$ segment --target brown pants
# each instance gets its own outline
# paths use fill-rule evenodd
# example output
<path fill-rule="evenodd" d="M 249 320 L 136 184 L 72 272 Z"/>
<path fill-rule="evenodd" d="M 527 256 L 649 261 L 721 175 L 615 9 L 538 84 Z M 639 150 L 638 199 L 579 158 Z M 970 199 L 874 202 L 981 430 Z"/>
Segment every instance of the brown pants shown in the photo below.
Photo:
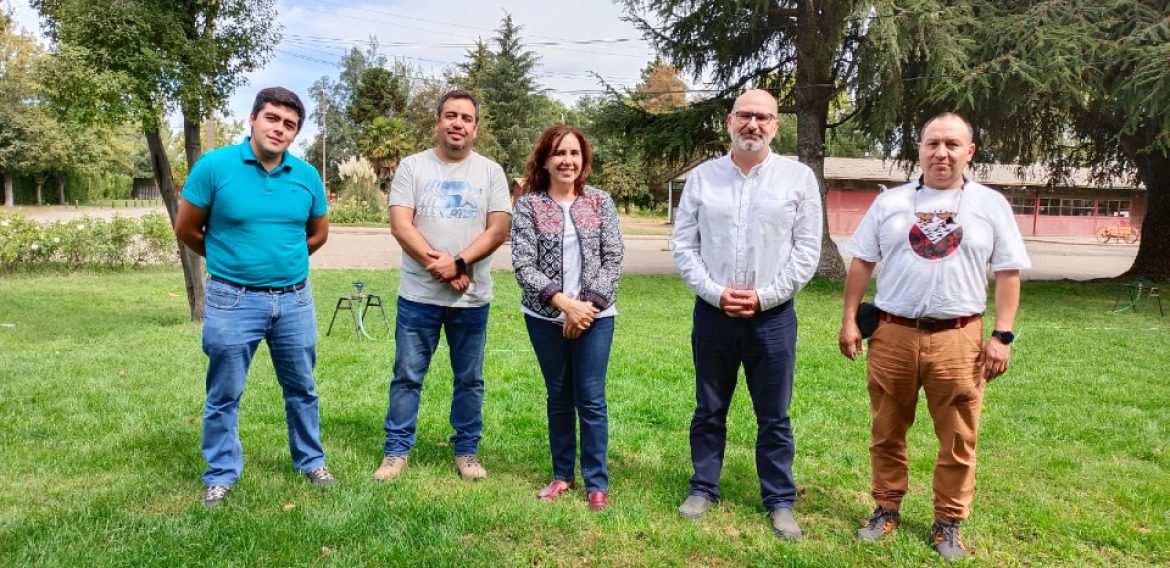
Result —
<path fill-rule="evenodd" d="M 878 506 L 897 510 L 908 488 L 908 466 L 906 433 L 914 421 L 919 389 L 924 389 L 936 436 L 940 443 L 933 481 L 935 518 L 960 520 L 968 518 L 974 491 L 976 462 L 976 443 L 984 386 L 975 362 L 982 348 L 982 321 L 978 319 L 961 328 L 930 332 L 883 321 L 868 343 L 868 389 L 871 402 L 872 424 L 871 458 L 872 468 L 872 494 Z"/>

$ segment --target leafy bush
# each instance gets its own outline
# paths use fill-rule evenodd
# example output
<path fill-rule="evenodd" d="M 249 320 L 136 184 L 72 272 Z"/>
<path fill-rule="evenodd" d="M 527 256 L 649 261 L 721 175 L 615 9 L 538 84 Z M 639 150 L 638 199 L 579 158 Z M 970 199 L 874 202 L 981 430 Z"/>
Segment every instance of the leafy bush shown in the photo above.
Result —
<path fill-rule="evenodd" d="M 388 208 L 384 205 L 373 209 L 366 202 L 350 197 L 343 197 L 330 205 L 329 214 L 329 222 L 335 224 L 389 224 L 389 215 Z"/>
<path fill-rule="evenodd" d="M 87 216 L 80 219 L 47 223 L 39 223 L 18 215 L 0 215 L 0 273 L 17 268 L 44 265 L 56 265 L 68 268 L 130 266 L 177 262 L 176 240 L 167 217 L 156 214 L 149 214 L 140 219 L 115 216 L 111 221 Z"/>

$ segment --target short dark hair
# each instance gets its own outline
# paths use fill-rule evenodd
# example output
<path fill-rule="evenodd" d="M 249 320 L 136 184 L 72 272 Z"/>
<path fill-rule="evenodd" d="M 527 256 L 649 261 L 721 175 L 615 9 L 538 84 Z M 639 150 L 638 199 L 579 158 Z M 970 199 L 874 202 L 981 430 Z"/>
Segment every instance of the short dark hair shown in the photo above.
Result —
<path fill-rule="evenodd" d="M 526 163 L 524 189 L 525 193 L 542 191 L 547 192 L 551 185 L 551 177 L 545 166 L 548 159 L 555 151 L 564 138 L 571 135 L 576 137 L 580 143 L 582 163 L 580 173 L 574 183 L 574 195 L 582 195 L 591 169 L 592 152 L 590 144 L 584 134 L 578 128 L 563 124 L 550 127 L 542 133 Z"/>
<path fill-rule="evenodd" d="M 270 87 L 262 89 L 258 92 L 254 102 L 251 114 L 252 119 L 256 117 L 265 104 L 272 104 L 293 109 L 298 115 L 298 119 L 297 132 L 304 123 L 305 112 L 305 108 L 299 97 L 291 91 L 282 87 Z"/>
<path fill-rule="evenodd" d="M 479 105 L 478 100 L 471 93 L 461 89 L 454 89 L 447 92 L 440 98 L 436 107 L 436 119 L 442 116 L 444 104 L 449 100 L 456 99 L 465 99 L 471 101 L 475 110 L 475 119 L 477 124 L 480 118 Z"/>
<path fill-rule="evenodd" d="M 918 140 L 920 143 L 924 141 L 924 135 L 927 128 L 932 122 L 941 119 L 956 118 L 960 120 L 965 126 L 969 137 L 968 142 L 973 144 L 974 140 L 974 135 L 973 128 L 970 122 L 961 115 L 957 113 L 948 111 L 937 114 L 925 122 L 920 132 Z"/>

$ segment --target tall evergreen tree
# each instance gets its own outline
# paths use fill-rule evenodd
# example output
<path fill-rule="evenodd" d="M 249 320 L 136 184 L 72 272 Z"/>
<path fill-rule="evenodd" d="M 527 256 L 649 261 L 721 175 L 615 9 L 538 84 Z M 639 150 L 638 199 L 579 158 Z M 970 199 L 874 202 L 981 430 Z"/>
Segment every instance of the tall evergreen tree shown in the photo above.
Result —
<path fill-rule="evenodd" d="M 500 162 L 509 176 L 517 177 L 522 175 L 527 157 L 540 133 L 538 119 L 538 89 L 532 73 L 538 61 L 536 54 L 524 48 L 520 36 L 521 27 L 514 24 L 512 16 L 508 13 L 504 18 L 493 41 L 496 48 L 492 53 L 490 65 L 483 69 L 476 86 L 482 95 L 481 112 L 488 117 L 491 132 L 503 151 Z"/>

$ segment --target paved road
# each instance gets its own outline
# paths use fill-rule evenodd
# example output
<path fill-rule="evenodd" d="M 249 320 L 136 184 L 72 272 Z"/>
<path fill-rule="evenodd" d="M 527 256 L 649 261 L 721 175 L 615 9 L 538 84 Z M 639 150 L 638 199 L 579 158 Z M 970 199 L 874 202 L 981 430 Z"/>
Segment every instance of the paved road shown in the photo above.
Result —
<path fill-rule="evenodd" d="M 1138 249 L 1136 245 L 1114 244 L 1103 245 L 1090 238 L 1050 237 L 1026 238 L 1026 245 L 1034 267 L 1022 273 L 1024 280 L 1054 280 L 1065 279 L 1082 280 L 1116 276 L 1130 267 Z M 334 226 L 326 245 L 310 258 L 313 268 L 383 268 L 399 266 L 401 255 L 400 249 L 388 229 L 340 227 Z M 643 274 L 676 274 L 667 236 L 626 236 L 625 272 Z M 493 269 L 510 270 L 510 248 L 506 244 L 493 257 Z M 848 236 L 835 236 L 834 240 L 841 245 L 848 241 Z"/>
<path fill-rule="evenodd" d="M 1023 273 L 1024 279 L 1037 280 L 1072 279 L 1083 280 L 1116 276 L 1129 268 L 1136 254 L 1137 245 L 1115 244 L 1099 244 L 1090 237 L 1028 237 L 1026 243 L 1034 268 Z M 386 228 L 362 228 L 333 226 L 328 243 L 310 258 L 313 268 L 398 268 L 402 252 Z M 676 274 L 669 247 L 665 227 L 655 227 L 653 223 L 637 228 L 641 232 L 662 232 L 662 235 L 648 236 L 638 235 L 626 237 L 625 271 L 629 273 L 650 274 Z M 117 215 L 139 217 L 148 212 L 166 213 L 160 208 L 94 208 L 30 207 L 18 209 L 21 213 L 31 218 L 43 221 L 77 218 L 85 215 L 107 217 Z M 510 248 L 506 245 L 494 255 L 493 268 L 505 270 L 510 269 Z M 833 238 L 840 246 L 848 241 L 848 236 L 837 236 Z"/>

